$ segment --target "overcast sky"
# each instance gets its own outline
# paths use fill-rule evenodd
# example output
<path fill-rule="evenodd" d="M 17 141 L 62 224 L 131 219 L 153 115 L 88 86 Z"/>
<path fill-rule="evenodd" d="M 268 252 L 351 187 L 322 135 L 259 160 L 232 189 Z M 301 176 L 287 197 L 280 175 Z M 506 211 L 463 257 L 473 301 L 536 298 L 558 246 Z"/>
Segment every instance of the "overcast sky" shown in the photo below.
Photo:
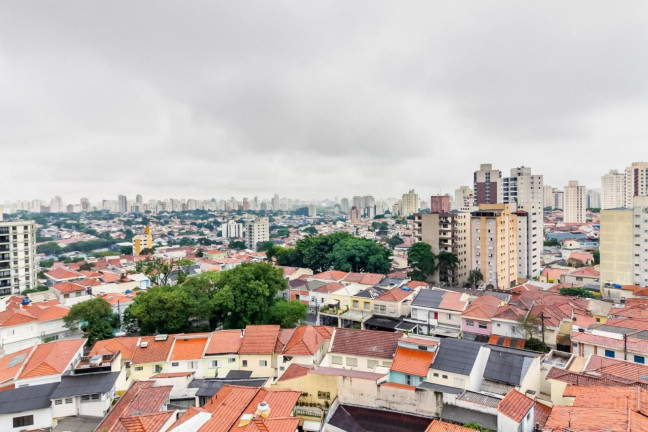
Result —
<path fill-rule="evenodd" d="M 623 169 L 633 161 L 648 159 L 648 1 L 426 1 L 422 2 L 336 1 L 49 1 L 9 0 L 0 2 L 0 201 L 61 196 L 69 203 L 81 196 L 116 199 L 116 194 L 143 194 L 145 199 L 171 197 L 223 198 L 279 195 L 303 198 L 327 198 L 369 194 L 379 197 L 398 196 L 413 187 L 422 196 L 453 191 L 458 185 L 471 185 L 473 171 L 486 162 L 507 174 L 512 167 L 524 165 L 545 176 L 545 184 L 562 187 L 571 179 L 600 188 L 600 176 L 609 169 Z"/>

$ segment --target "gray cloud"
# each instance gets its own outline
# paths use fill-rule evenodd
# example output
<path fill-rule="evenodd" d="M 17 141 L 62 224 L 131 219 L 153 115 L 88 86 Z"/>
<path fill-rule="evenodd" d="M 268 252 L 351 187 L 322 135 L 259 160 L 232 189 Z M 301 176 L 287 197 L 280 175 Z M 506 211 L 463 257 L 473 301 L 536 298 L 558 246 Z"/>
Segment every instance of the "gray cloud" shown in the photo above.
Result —
<path fill-rule="evenodd" d="M 422 196 L 450 191 L 470 182 L 479 163 L 490 162 L 503 171 L 518 165 L 532 166 L 550 185 L 561 186 L 573 178 L 597 188 L 602 173 L 641 158 L 647 133 L 648 65 L 644 53 L 648 38 L 646 2 L 627 2 L 613 7 L 607 2 L 588 1 L 562 2 L 416 2 L 400 5 L 384 2 L 172 2 L 168 1 L 54 2 L 21 0 L 0 4 L 0 141 L 4 155 L 12 162 L 3 168 L 0 199 L 48 198 L 56 193 L 72 199 L 79 196 L 112 197 L 119 193 L 191 197 L 267 196 L 274 193 L 305 198 L 367 194 L 395 196 L 414 186 Z"/>

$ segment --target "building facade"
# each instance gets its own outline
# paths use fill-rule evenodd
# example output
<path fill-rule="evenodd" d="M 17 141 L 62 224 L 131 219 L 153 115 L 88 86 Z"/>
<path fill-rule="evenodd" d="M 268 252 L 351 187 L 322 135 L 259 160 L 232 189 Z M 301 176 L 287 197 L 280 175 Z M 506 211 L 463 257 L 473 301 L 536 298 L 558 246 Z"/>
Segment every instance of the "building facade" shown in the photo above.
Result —
<path fill-rule="evenodd" d="M 621 208 L 625 206 L 625 173 L 619 173 L 618 170 L 611 170 L 601 177 L 601 185 L 602 197 L 601 208 L 606 209 Z"/>
<path fill-rule="evenodd" d="M 480 170 L 474 172 L 474 188 L 475 206 L 482 204 L 491 204 L 500 203 L 502 200 L 502 176 L 500 171 L 492 169 L 492 164 L 480 164 Z"/>
<path fill-rule="evenodd" d="M 15 222 L 0 222 L 0 296 L 19 294 L 24 290 L 36 288 L 38 284 L 37 279 L 36 246 L 36 230 L 34 221 L 17 221 Z"/>
<path fill-rule="evenodd" d="M 448 213 L 450 210 L 450 196 L 446 195 L 441 195 L 437 196 L 431 196 L 430 201 L 431 204 L 430 209 L 430 213 Z"/>
<path fill-rule="evenodd" d="M 419 201 L 418 194 L 415 193 L 414 188 L 407 193 L 402 195 L 401 208 L 401 216 L 406 217 L 410 216 L 418 212 L 419 208 Z"/>
<path fill-rule="evenodd" d="M 266 217 L 262 217 L 255 220 L 246 224 L 246 247 L 249 249 L 256 250 L 257 245 L 262 242 L 269 241 L 269 219 Z"/>
<path fill-rule="evenodd" d="M 625 207 L 630 208 L 633 206 L 633 198 L 637 196 L 648 196 L 648 162 L 635 162 L 630 165 L 632 166 L 626 168 L 625 173 Z"/>
<path fill-rule="evenodd" d="M 563 223 L 586 223 L 587 196 L 585 186 L 579 185 L 577 181 L 571 180 L 564 190 L 564 214 Z"/>

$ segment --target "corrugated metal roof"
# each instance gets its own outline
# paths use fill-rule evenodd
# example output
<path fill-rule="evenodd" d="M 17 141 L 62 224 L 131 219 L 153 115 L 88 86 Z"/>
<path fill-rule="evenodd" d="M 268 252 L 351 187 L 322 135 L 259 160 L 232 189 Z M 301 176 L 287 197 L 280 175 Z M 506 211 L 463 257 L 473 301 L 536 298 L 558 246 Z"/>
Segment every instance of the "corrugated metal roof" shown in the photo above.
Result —
<path fill-rule="evenodd" d="M 418 306 L 432 308 L 438 308 L 441 303 L 446 292 L 439 290 L 421 290 L 416 296 L 412 302 L 412 306 Z"/>
<path fill-rule="evenodd" d="M 440 340 L 440 345 L 435 359 L 430 369 L 456 373 L 462 375 L 469 375 L 473 367 L 475 361 L 480 349 L 484 345 L 481 343 L 457 339 L 445 338 Z"/>
<path fill-rule="evenodd" d="M 48 408 L 51 404 L 51 395 L 59 384 L 58 382 L 47 384 L 17 388 L 0 392 L 0 414 L 20 413 L 25 411 Z"/>
<path fill-rule="evenodd" d="M 51 396 L 54 399 L 71 396 L 78 396 L 96 393 L 105 393 L 110 391 L 113 387 L 121 372 L 107 372 L 105 373 L 92 373 L 77 375 L 73 375 L 63 376 L 57 388 Z"/>
<path fill-rule="evenodd" d="M 456 399 L 463 400 L 469 402 L 487 406 L 497 408 L 498 405 L 502 398 L 498 398 L 490 395 L 470 391 L 466 391 Z"/>

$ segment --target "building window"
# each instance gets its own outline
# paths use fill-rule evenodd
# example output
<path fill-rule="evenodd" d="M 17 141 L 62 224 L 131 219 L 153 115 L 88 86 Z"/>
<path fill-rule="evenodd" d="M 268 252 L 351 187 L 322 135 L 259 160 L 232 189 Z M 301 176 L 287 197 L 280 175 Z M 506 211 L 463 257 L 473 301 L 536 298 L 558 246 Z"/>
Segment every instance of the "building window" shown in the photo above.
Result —
<path fill-rule="evenodd" d="M 369 359 L 367 361 L 367 368 L 372 369 L 373 369 L 378 365 L 378 361 L 377 360 L 373 360 Z"/>
<path fill-rule="evenodd" d="M 645 364 L 645 357 L 636 355 L 634 355 L 634 362 L 637 363 L 641 364 Z"/>
<path fill-rule="evenodd" d="M 228 359 L 228 363 L 234 363 L 236 362 L 236 358 L 232 357 L 231 357 L 229 358 Z"/>
<path fill-rule="evenodd" d="M 248 365 L 248 364 L 247 360 L 242 360 L 242 367 L 247 367 Z"/>
<path fill-rule="evenodd" d="M 347 357 L 346 360 L 346 365 L 349 366 L 353 367 L 357 366 L 357 359 L 352 357 Z"/>
<path fill-rule="evenodd" d="M 443 380 L 444 379 L 448 379 L 448 375 L 442 375 Z"/>
<path fill-rule="evenodd" d="M 333 355 L 331 358 L 332 365 L 333 364 L 342 365 L 342 358 L 341 356 L 337 356 Z"/>
<path fill-rule="evenodd" d="M 318 399 L 323 399 L 330 400 L 330 392 L 326 392 L 318 391 Z"/>
<path fill-rule="evenodd" d="M 62 405 L 63 401 L 62 399 L 59 399 L 55 400 L 55 405 Z"/>
<path fill-rule="evenodd" d="M 407 374 L 405 376 L 405 381 L 406 385 L 412 385 L 412 379 L 411 375 Z"/>
<path fill-rule="evenodd" d="M 469 326 L 473 327 L 474 325 L 474 321 L 470 320 L 466 320 L 466 325 Z"/>
<path fill-rule="evenodd" d="M 482 329 L 487 329 L 487 324 L 482 322 L 481 321 L 478 325 L 479 328 Z"/>
<path fill-rule="evenodd" d="M 172 367 L 177 367 L 179 366 L 179 362 L 172 362 Z"/>
<path fill-rule="evenodd" d="M 368 302 L 364 302 L 363 307 L 364 305 L 364 310 L 370 310 L 370 303 Z"/>
<path fill-rule="evenodd" d="M 451 314 L 447 314 L 447 318 L 448 320 L 452 320 L 452 315 Z"/>
<path fill-rule="evenodd" d="M 435 377 L 439 377 L 439 374 L 435 372 L 434 374 L 433 372 L 433 376 Z"/>
<path fill-rule="evenodd" d="M 141 366 L 138 366 L 134 367 L 134 370 L 137 371 L 142 371 L 143 369 L 143 367 Z"/>
<path fill-rule="evenodd" d="M 13 420 L 13 428 L 17 428 L 26 426 L 30 426 L 34 424 L 34 420 L 33 415 L 26 415 L 28 416 L 14 417 Z"/>
<path fill-rule="evenodd" d="M 65 404 L 71 404 L 73 403 L 73 399 L 71 398 L 66 398 L 65 400 Z"/>
<path fill-rule="evenodd" d="M 268 364 L 267 360 L 259 360 L 259 366 L 262 367 L 266 367 Z"/>
<path fill-rule="evenodd" d="M 210 363 L 210 368 L 218 368 L 219 364 L 218 365 L 218 360 L 212 360 Z"/>
<path fill-rule="evenodd" d="M 359 308 L 359 301 L 355 300 L 353 300 L 353 307 L 355 308 Z"/>
<path fill-rule="evenodd" d="M 163 368 L 161 365 L 155 365 L 154 368 L 155 373 L 161 373 Z"/>
<path fill-rule="evenodd" d="M 605 357 L 615 358 L 615 352 L 612 350 L 605 350 Z"/>

